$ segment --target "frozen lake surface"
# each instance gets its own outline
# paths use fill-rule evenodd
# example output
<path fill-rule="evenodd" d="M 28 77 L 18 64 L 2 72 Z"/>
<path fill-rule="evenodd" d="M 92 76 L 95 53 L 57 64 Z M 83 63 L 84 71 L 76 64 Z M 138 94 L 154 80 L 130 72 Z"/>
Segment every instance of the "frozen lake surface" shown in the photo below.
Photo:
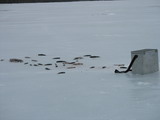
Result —
<path fill-rule="evenodd" d="M 126 74 L 115 74 L 113 69 L 120 68 L 115 65 L 124 64 L 128 66 L 130 61 L 131 51 L 139 49 L 152 48 L 160 50 L 160 0 L 120 0 L 116 1 L 105 1 L 61 3 L 11 4 L 0 4 L 0 120 L 160 120 L 160 73 L 158 72 L 152 74 L 142 75 L 135 75 L 130 72 Z M 63 59 L 68 62 L 76 62 L 75 57 L 83 57 L 77 61 L 82 65 L 64 64 L 55 62 Z M 9 58 L 18 58 L 23 60 L 23 63 L 13 63 L 9 62 Z M 101 56 L 97 58 L 84 57 L 85 55 Z M 38 54 L 44 54 L 47 56 L 38 56 Z M 65 74 L 57 74 L 60 72 L 65 72 Z M 47 67 L 51 70 L 46 70 Z M 44 65 L 46 64 L 53 64 L 51 65 Z M 52 59 L 56 57 L 58 59 Z"/>

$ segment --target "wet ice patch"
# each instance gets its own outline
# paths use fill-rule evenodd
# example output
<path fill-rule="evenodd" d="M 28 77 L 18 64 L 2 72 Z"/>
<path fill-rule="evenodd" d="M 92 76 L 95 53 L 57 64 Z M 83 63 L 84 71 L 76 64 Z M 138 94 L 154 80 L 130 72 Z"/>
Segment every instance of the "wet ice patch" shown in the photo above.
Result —
<path fill-rule="evenodd" d="M 143 86 L 150 85 L 150 83 L 146 82 L 137 82 L 137 85 Z"/>

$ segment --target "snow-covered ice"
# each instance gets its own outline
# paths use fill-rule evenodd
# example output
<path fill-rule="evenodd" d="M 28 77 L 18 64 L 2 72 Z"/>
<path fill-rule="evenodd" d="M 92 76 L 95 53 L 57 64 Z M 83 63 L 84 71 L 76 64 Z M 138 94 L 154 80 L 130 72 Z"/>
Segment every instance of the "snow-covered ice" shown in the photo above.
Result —
<path fill-rule="evenodd" d="M 118 67 L 113 64 L 123 64 L 128 65 L 130 61 L 131 51 L 146 48 L 152 48 L 160 50 L 160 33 L 160 0 L 118 0 L 116 1 L 73 2 L 63 3 L 9 4 L 0 4 L 0 120 L 160 120 L 160 73 L 158 72 L 152 74 L 142 75 L 135 75 L 131 73 L 123 74 L 115 74 L 114 69 Z M 58 63 L 58 68 L 54 66 L 55 62 L 54 57 L 61 57 L 61 60 L 73 61 L 73 57 L 83 56 L 88 54 L 101 56 L 98 58 L 93 59 L 86 57 L 78 61 L 84 64 L 73 69 L 67 69 L 67 66 Z M 52 63 L 52 66 L 47 66 L 52 70 L 45 70 L 45 66 L 34 66 L 35 63 L 31 60 L 37 60 L 41 63 Z M 30 64 L 18 63 L 13 63 L 9 62 L 9 58 L 17 58 L 22 59 Z M 42 53 L 47 56 L 37 56 Z M 56 74 L 59 72 L 65 72 L 65 74 Z M 32 58 L 26 59 L 26 55 Z M 96 68 L 91 69 L 92 65 Z M 107 67 L 102 69 L 103 65 Z"/>

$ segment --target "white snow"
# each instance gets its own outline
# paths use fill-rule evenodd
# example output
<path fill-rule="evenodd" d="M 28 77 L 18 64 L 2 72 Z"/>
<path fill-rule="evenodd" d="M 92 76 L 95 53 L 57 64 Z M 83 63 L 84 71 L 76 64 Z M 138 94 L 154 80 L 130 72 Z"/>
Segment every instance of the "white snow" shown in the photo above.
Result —
<path fill-rule="evenodd" d="M 118 67 L 113 64 L 123 64 L 128 65 L 130 61 L 130 51 L 147 48 L 152 48 L 160 50 L 160 15 L 160 0 L 119 0 L 115 1 L 73 2 L 63 3 L 9 4 L 0 4 L 0 92 L 0 120 L 160 120 L 160 72 L 146 75 L 135 75 L 131 73 L 123 74 L 115 74 L 114 69 Z M 73 61 L 73 58 L 89 54 L 101 56 L 98 58 L 93 59 L 86 57 L 78 61 L 84 64 L 73 69 L 67 69 L 68 66 L 72 68 L 72 65 L 64 66 L 58 63 L 58 68 L 55 67 L 56 60 L 51 59 L 55 57 L 61 57 L 61 60 Z M 52 63 L 52 66 L 30 66 L 29 64 L 36 64 L 32 59 L 44 64 Z M 13 63 L 9 62 L 9 58 L 16 58 L 23 59 L 24 63 Z M 46 56 L 37 56 L 41 53 L 46 54 Z M 65 74 L 56 74 L 59 72 L 65 72 Z M 45 70 L 45 67 L 52 69 L 50 70 Z M 26 56 L 32 57 L 26 60 Z M 96 68 L 90 69 L 93 65 Z M 25 61 L 29 63 L 24 65 Z M 107 67 L 102 69 L 103 65 Z"/>

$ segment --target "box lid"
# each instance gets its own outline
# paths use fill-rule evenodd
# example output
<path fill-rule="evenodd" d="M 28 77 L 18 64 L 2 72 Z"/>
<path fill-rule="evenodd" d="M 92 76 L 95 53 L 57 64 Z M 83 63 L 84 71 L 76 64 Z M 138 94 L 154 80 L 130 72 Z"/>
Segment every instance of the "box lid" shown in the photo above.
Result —
<path fill-rule="evenodd" d="M 147 52 L 157 52 L 159 50 L 155 49 L 143 49 L 141 50 L 131 51 L 132 54 L 145 54 Z"/>

